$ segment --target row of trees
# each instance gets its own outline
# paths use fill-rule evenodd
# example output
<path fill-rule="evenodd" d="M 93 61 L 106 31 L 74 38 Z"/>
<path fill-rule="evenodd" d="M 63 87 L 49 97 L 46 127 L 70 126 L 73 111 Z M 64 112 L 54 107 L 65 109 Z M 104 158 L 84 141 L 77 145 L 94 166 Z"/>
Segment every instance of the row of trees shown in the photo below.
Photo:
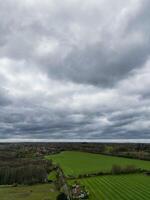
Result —
<path fill-rule="evenodd" d="M 0 183 L 1 185 L 6 184 L 16 184 L 14 183 L 21 184 L 28 184 L 43 183 L 47 181 L 47 173 L 46 169 L 42 166 L 38 166 L 30 165 L 29 166 L 13 168 L 11 167 L 5 167 L 0 168 Z"/>
<path fill-rule="evenodd" d="M 47 177 L 49 173 L 53 170 L 53 165 L 51 161 L 50 160 L 46 160 L 40 157 L 30 156 L 26 156 L 30 153 L 32 156 L 32 149 L 33 151 L 32 145 L 27 146 L 23 144 L 18 145 L 16 144 L 12 144 L 6 145 L 0 144 L 0 183 L 1 185 L 14 184 L 14 185 L 19 184 L 28 184 L 43 183 L 47 182 Z M 20 153 L 18 155 L 18 152 L 22 152 Z"/>
<path fill-rule="evenodd" d="M 44 160 L 40 160 L 20 159 L 19 160 L 15 160 L 12 162 L 6 161 L 8 162 L 0 162 L 0 182 L 1 186 L 3 184 L 29 184 L 42 183 L 47 182 L 47 176 L 50 171 L 51 171 L 53 167 L 51 161 Z"/>

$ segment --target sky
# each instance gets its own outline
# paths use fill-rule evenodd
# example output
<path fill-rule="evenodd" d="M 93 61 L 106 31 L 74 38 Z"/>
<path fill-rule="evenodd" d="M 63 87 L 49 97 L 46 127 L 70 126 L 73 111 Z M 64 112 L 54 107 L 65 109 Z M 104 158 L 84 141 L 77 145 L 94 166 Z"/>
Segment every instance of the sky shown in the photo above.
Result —
<path fill-rule="evenodd" d="M 150 11 L 150 0 L 144 0 L 60 0 L 0 0 L 0 115 L 0 140 L 11 140 L 15 141 L 22 140 L 68 140 L 83 140 L 87 139 L 91 140 L 106 139 L 150 139 Z"/>

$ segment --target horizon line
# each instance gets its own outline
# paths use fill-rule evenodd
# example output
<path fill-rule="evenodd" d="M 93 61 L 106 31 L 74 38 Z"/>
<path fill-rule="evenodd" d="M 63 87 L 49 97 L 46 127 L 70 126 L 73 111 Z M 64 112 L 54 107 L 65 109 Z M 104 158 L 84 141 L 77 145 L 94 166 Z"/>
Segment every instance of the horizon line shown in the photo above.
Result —
<path fill-rule="evenodd" d="M 29 138 L 25 139 L 17 138 L 18 139 L 14 138 L 13 138 L 11 139 L 0 139 L 0 143 L 77 143 L 75 142 L 80 143 L 85 143 L 83 142 L 92 143 L 145 143 L 149 144 L 150 143 L 150 139 L 32 139 L 34 138 L 30 139 Z"/>

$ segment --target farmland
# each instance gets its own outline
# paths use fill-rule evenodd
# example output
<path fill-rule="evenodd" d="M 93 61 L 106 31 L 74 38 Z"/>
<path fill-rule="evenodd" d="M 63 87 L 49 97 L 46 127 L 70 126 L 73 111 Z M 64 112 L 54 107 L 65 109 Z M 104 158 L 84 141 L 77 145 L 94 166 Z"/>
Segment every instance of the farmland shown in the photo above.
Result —
<path fill-rule="evenodd" d="M 87 153 L 74 151 L 65 151 L 58 154 L 51 155 L 46 157 L 48 159 L 52 159 L 54 163 L 58 163 L 61 167 L 66 175 L 76 175 L 94 172 L 101 171 L 105 172 L 110 171 L 112 166 L 116 164 L 119 165 L 124 166 L 129 165 L 133 165 L 137 168 L 146 169 L 146 170 L 150 170 L 150 162 L 148 161 L 139 160 L 133 159 L 123 158 L 119 157 L 109 156 L 98 154 Z"/>
<path fill-rule="evenodd" d="M 79 183 L 83 185 L 87 188 L 90 194 L 89 196 L 89 200 L 97 200 L 95 199 L 104 200 L 121 200 L 119 199 L 126 200 L 149 200 L 150 198 L 150 189 L 149 191 L 150 185 L 150 179 L 148 176 L 135 174 L 137 175 L 119 175 L 92 177 L 94 178 L 87 178 L 78 180 Z"/>
<path fill-rule="evenodd" d="M 136 168 L 146 169 L 144 170 L 150 170 L 150 161 L 139 160 L 137 159 L 132 159 L 121 157 L 103 155 L 103 154 L 90 153 L 79 151 L 69 151 L 69 148 L 68 151 L 59 151 L 60 153 L 55 152 L 55 153 L 49 155 L 46 151 L 43 157 L 39 157 L 32 159 L 27 157 L 19 159 L 18 156 L 25 154 L 20 153 L 16 156 L 14 152 L 14 157 L 9 154 L 4 154 L 4 159 L 2 151 L 1 172 L 1 177 L 4 178 L 0 180 L 6 180 L 7 177 L 6 186 L 1 183 L 0 190 L 0 200 L 56 200 L 57 195 L 62 191 L 67 195 L 70 188 L 66 189 L 67 184 L 72 185 L 76 181 L 81 184 L 78 185 L 86 189 L 88 195 L 89 191 L 89 200 L 150 200 L 150 178 L 147 172 L 147 176 L 143 171 L 136 170 Z M 36 174 L 36 177 L 40 177 L 42 171 L 39 172 L 31 169 L 41 168 L 40 167 L 45 167 L 47 180 L 46 178 L 47 183 L 43 182 L 43 184 L 40 182 L 33 183 L 33 185 L 30 184 L 30 180 L 34 180 L 34 174 Z M 118 166 L 122 168 L 129 166 L 131 167 L 135 166 L 135 171 L 131 172 L 126 172 L 132 174 L 125 174 L 124 175 L 122 171 L 119 175 L 112 170 L 114 166 Z M 22 178 L 22 182 L 18 182 L 20 176 L 12 176 L 8 176 L 9 171 L 14 173 L 12 175 L 18 174 L 14 169 L 20 170 L 25 169 L 21 172 Z M 29 182 L 26 184 L 23 183 L 27 175 Z M 64 173 L 67 176 L 64 179 Z M 7 182 L 12 180 L 12 183 Z M 38 156 L 40 151 L 38 150 Z M 3 169 L 7 169 L 4 172 Z M 52 161 L 47 161 L 47 159 Z M 45 173 L 42 174 L 45 176 Z M 57 164 L 59 165 L 52 165 Z"/>
<path fill-rule="evenodd" d="M 8 186 L 0 186 L 0 199 L 3 200 L 54 200 L 56 199 L 57 193 L 52 185 L 48 184 L 39 184 L 41 185 L 25 186 L 20 186 L 16 187 Z"/>

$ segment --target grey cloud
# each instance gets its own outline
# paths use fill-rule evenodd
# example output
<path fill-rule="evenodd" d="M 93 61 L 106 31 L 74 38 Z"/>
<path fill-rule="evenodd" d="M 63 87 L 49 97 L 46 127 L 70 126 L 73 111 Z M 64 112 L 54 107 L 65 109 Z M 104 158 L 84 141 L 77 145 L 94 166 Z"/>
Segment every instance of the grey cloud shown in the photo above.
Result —
<path fill-rule="evenodd" d="M 0 14 L 0 139 L 15 138 L 30 139 L 35 138 L 40 139 L 79 138 L 83 139 L 92 138 L 149 138 L 150 101 L 149 90 L 150 85 L 149 78 L 150 72 L 149 68 L 150 40 L 150 33 L 149 24 L 150 20 L 149 11 L 150 4 L 148 0 L 136 1 L 132 0 L 124 1 L 118 0 L 112 3 L 112 0 L 100 1 L 93 0 L 79 1 L 73 1 L 64 0 L 63 2 L 57 1 L 36 1 L 7 0 L 1 1 Z"/>
<path fill-rule="evenodd" d="M 34 7 L 25 5 L 16 0 L 13 4 L 11 1 L 7 0 L 0 9 L 2 10 L 1 19 L 6 19 L 0 23 L 2 27 L 2 38 L 7 38 L 1 49 L 0 51 L 2 56 L 7 56 L 13 59 L 22 59 L 34 64 L 42 70 L 46 70 L 49 72 L 49 76 L 58 79 L 63 79 L 78 82 L 76 83 L 96 84 L 107 87 L 112 87 L 117 82 L 128 75 L 129 72 L 136 68 L 140 67 L 148 58 L 150 51 L 149 44 L 150 32 L 147 28 L 149 24 L 149 15 L 144 13 L 149 5 L 149 1 L 142 1 L 147 3 L 144 7 L 141 3 L 141 10 L 134 17 L 129 17 L 134 10 L 129 11 L 127 18 L 128 26 L 123 27 L 122 23 L 115 31 L 115 23 L 117 23 L 117 18 L 124 7 L 130 10 L 130 6 L 125 3 L 121 5 L 119 0 L 116 4 L 121 6 L 116 6 L 116 12 L 111 10 L 108 6 L 110 2 L 108 0 L 104 6 L 104 11 L 99 7 L 101 3 L 93 5 L 90 9 L 90 4 L 82 3 L 79 10 L 78 4 L 71 4 L 66 1 L 67 4 L 55 3 L 54 11 L 51 10 L 49 5 L 43 3 L 43 7 L 38 7 L 42 4 L 33 5 Z M 43 38 L 47 40 L 47 45 L 51 46 L 51 42 L 50 39 L 58 41 L 59 46 L 57 51 L 52 54 L 51 53 L 39 55 L 36 51 L 38 47 L 38 42 L 42 42 Z M 140 43 L 138 37 L 136 40 L 136 35 L 141 34 L 142 40 Z M 105 13 L 110 12 L 111 20 L 109 16 L 105 17 Z M 144 18 L 141 22 L 141 18 L 144 14 Z M 10 31 L 6 28 L 10 26 Z M 94 41 L 94 37 L 97 37 L 96 41 Z M 31 11 L 33 8 L 34 16 Z M 77 27 L 72 30 L 73 26 Z M 123 28 L 124 32 L 120 33 Z M 142 30 L 139 28 L 142 25 Z"/>
<path fill-rule="evenodd" d="M 1 88 L 0 89 L 0 107 L 3 106 L 1 107 L 6 106 L 10 104 L 11 104 L 11 100 L 9 96 L 8 95 L 7 91 L 5 89 Z"/>

